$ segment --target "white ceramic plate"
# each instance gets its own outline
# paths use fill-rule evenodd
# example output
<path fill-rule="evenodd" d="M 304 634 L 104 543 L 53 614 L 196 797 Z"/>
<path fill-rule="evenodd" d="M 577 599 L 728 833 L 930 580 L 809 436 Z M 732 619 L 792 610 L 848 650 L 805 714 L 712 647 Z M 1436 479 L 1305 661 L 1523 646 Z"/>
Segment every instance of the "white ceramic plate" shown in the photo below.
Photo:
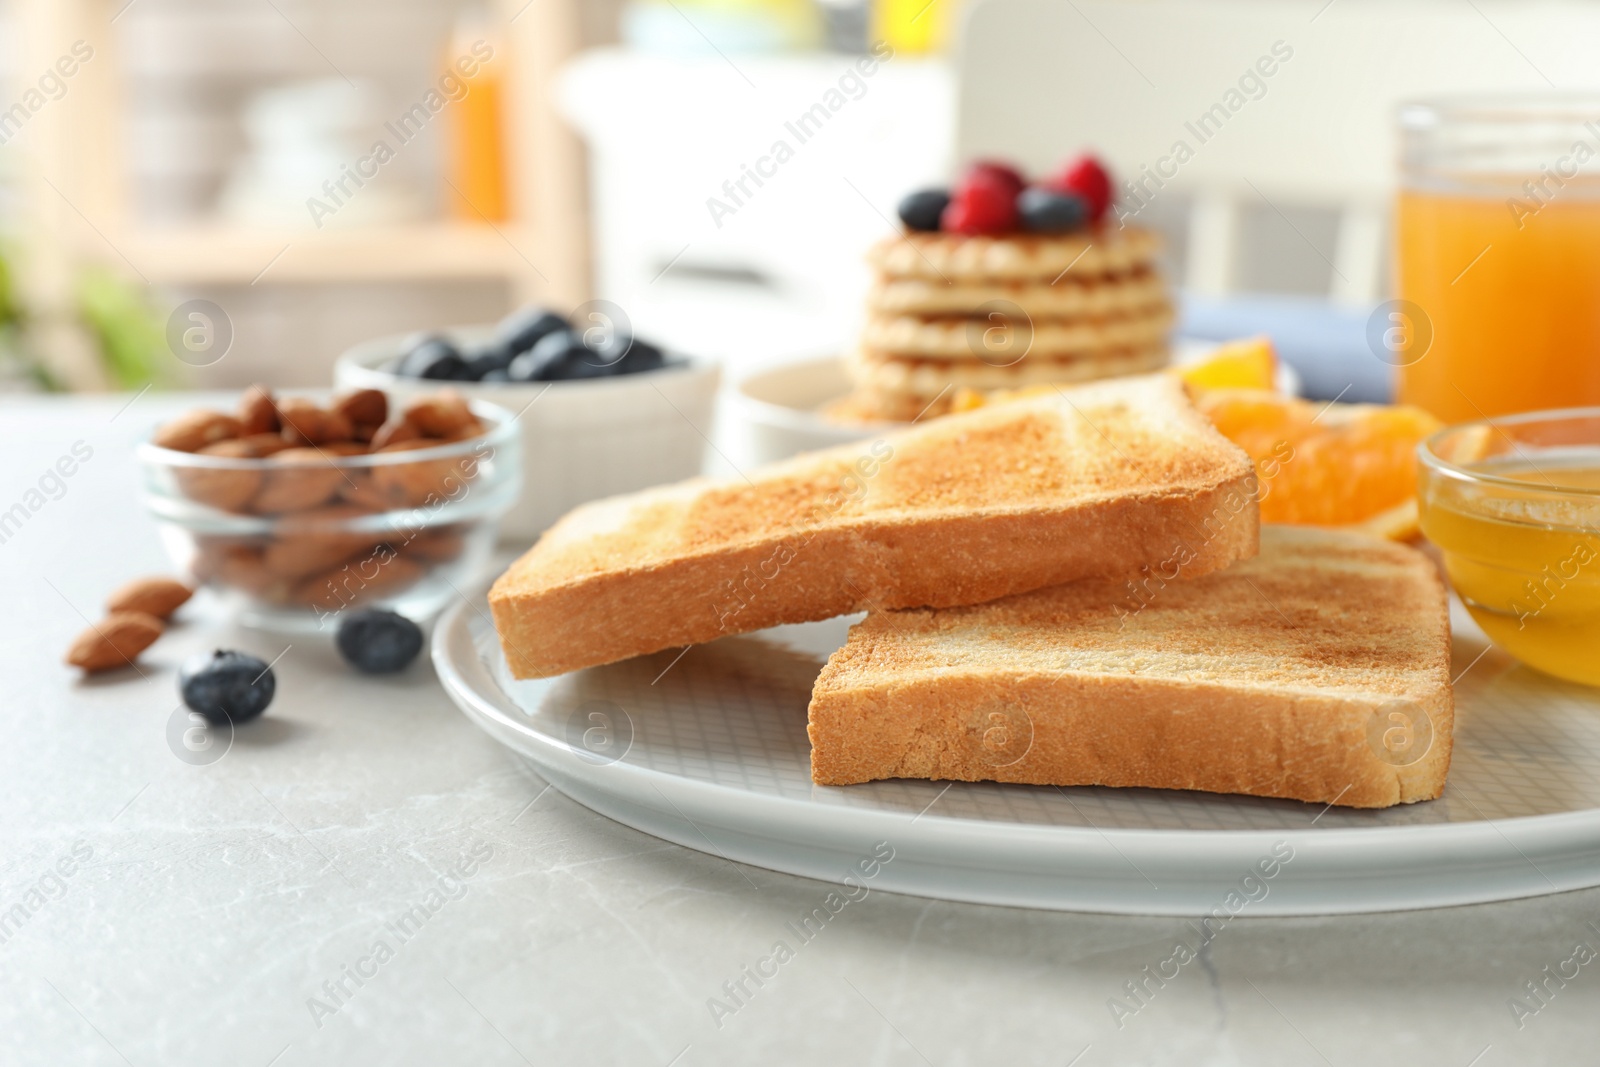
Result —
<path fill-rule="evenodd" d="M 833 355 L 790 362 L 746 376 L 731 387 L 724 398 L 732 434 L 731 447 L 741 468 L 779 461 L 799 453 L 859 441 L 900 425 L 896 423 L 861 426 L 842 425 L 824 418 L 817 410 L 825 403 L 849 392 L 851 384 L 843 359 Z M 1199 361 L 1215 351 L 1217 343 L 1179 340 L 1174 347 L 1173 364 L 1182 365 Z M 1293 367 L 1279 363 L 1276 388 L 1286 395 L 1299 396 L 1301 382 Z"/>
<path fill-rule="evenodd" d="M 1298 915 L 1412 909 L 1531 896 L 1600 884 L 1600 693 L 1538 675 L 1491 648 L 1457 607 L 1457 730 L 1453 770 L 1443 799 L 1378 811 L 1358 811 L 1267 799 L 1171 791 L 903 781 L 825 788 L 811 784 L 805 710 L 816 671 L 843 639 L 850 619 L 779 628 L 540 681 L 511 679 L 481 598 L 454 606 L 434 631 L 432 655 L 444 687 L 474 722 L 534 763 L 546 780 L 583 805 L 650 834 L 734 861 L 839 883 L 886 841 L 894 858 L 876 870 L 872 888 L 960 901 L 1069 910 L 1167 915 Z"/>

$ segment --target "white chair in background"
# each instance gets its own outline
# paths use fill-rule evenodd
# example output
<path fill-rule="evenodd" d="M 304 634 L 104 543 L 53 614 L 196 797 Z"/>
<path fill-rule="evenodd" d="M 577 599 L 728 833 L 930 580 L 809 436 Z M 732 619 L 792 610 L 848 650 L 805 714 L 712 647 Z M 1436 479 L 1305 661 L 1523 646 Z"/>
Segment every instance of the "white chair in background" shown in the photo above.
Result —
<path fill-rule="evenodd" d="M 1600 94 L 1600 5 L 1583 3 L 1437 2 L 1430 0 L 1216 0 L 977 0 L 969 11 L 958 68 L 957 157 L 1011 157 L 1038 171 L 1090 146 L 1101 153 L 1123 179 L 1140 179 L 1163 209 L 1184 205 L 1172 243 L 1180 249 L 1179 281 L 1200 304 L 1239 294 L 1243 275 L 1326 279 L 1300 291 L 1326 299 L 1347 327 L 1386 294 L 1387 225 L 1397 172 L 1396 106 L 1404 100 L 1444 95 L 1546 92 Z M 1284 224 L 1271 250 L 1249 247 L 1242 218 L 1253 205 Z M 1337 213 L 1334 237 L 1317 241 L 1289 218 L 1306 207 Z"/>
<path fill-rule="evenodd" d="M 1215 0 L 978 0 L 968 16 L 959 63 L 956 149 L 960 158 L 1005 155 L 1040 170 L 1089 145 L 1103 153 L 1126 179 L 1152 173 L 1180 140 L 1194 151 L 1183 164 L 1167 163 L 1156 197 L 1180 196 L 1190 203 L 1183 268 L 1186 287 L 1211 296 L 1235 292 L 1239 275 L 1241 208 L 1267 204 L 1275 211 L 1314 206 L 1338 211 L 1337 237 L 1331 248 L 1304 250 L 1327 261 L 1327 297 L 1361 304 L 1379 298 L 1387 249 L 1383 236 L 1396 173 L 1395 108 L 1401 100 L 1460 93 L 1547 92 L 1600 94 L 1600 6 L 1586 3 L 1436 2 L 1429 0 Z"/>

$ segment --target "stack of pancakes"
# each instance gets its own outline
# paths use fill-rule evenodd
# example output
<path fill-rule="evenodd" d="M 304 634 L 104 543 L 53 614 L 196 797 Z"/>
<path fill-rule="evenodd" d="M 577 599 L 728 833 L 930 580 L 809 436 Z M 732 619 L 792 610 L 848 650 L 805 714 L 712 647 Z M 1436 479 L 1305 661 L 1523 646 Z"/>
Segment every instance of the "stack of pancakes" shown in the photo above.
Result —
<path fill-rule="evenodd" d="M 1167 286 L 1155 267 L 1160 245 L 1153 232 L 1137 228 L 1098 227 L 1059 235 L 1012 234 L 993 236 L 913 231 L 881 242 L 868 253 L 879 278 L 869 298 L 868 317 L 859 348 L 847 362 L 856 390 L 830 409 L 831 416 L 846 421 L 905 420 L 943 412 L 959 387 L 988 392 L 1046 383 L 1072 383 L 1155 370 L 1167 364 L 1173 308 Z"/>

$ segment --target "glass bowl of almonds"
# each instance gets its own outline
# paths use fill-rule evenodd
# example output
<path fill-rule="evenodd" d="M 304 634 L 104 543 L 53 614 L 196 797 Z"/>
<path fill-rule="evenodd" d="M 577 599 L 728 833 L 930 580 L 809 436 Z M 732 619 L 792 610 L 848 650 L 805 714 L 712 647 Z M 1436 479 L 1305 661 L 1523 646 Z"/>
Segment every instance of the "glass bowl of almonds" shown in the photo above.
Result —
<path fill-rule="evenodd" d="M 259 384 L 246 391 L 235 410 L 194 409 L 158 427 L 139 449 L 147 504 L 156 518 L 166 547 L 177 566 L 236 608 L 244 623 L 275 629 L 321 630 L 346 608 L 384 606 L 419 621 L 439 611 L 481 576 L 493 552 L 497 522 L 517 498 L 521 479 L 518 423 L 508 411 L 486 402 L 470 401 L 447 389 L 408 398 L 401 407 L 378 389 L 277 396 Z"/>

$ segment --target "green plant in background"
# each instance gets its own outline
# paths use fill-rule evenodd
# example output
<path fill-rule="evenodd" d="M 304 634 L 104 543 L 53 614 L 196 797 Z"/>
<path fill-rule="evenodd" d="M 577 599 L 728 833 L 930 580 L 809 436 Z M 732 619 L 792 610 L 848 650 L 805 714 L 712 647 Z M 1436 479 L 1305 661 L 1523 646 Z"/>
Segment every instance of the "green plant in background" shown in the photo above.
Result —
<path fill-rule="evenodd" d="M 77 279 L 74 311 L 94 341 L 103 367 L 117 388 L 128 389 L 163 380 L 165 340 L 162 318 L 137 288 L 105 267 L 90 267 Z M 35 388 L 47 391 L 64 391 L 67 387 L 40 356 L 29 332 L 33 319 L 15 286 L 16 260 L 11 249 L 0 244 L 0 382 L 8 378 L 30 382 Z"/>
<path fill-rule="evenodd" d="M 43 363 L 32 357 L 26 344 L 27 315 L 16 293 L 13 271 L 7 249 L 0 247 L 0 379 L 20 372 L 20 376 L 34 383 L 37 388 L 50 391 L 59 391 L 63 386 Z"/>
<path fill-rule="evenodd" d="M 130 389 L 159 381 L 164 377 L 161 356 L 166 344 L 162 320 L 141 293 L 121 277 L 102 267 L 91 267 L 80 277 L 77 288 L 78 311 L 98 344 L 103 365 L 119 388 Z"/>

